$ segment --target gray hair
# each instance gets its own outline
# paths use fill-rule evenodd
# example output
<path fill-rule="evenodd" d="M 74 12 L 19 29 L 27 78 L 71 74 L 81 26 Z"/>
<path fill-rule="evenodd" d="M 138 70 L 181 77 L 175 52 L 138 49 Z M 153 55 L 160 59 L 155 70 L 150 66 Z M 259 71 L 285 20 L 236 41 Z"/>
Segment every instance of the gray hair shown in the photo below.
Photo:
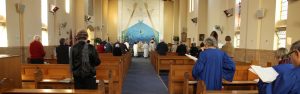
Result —
<path fill-rule="evenodd" d="M 215 38 L 213 37 L 209 37 L 205 39 L 204 43 L 206 46 L 210 46 L 217 47 L 217 42 Z"/>
<path fill-rule="evenodd" d="M 42 38 L 38 35 L 34 35 L 33 40 L 38 41 L 42 40 L 40 39 Z"/>
<path fill-rule="evenodd" d="M 290 50 L 291 51 L 297 50 L 300 51 L 300 40 L 299 40 L 295 42 L 294 42 L 291 47 Z"/>
<path fill-rule="evenodd" d="M 276 50 L 275 53 L 275 57 L 278 59 L 282 59 L 289 58 L 285 55 L 288 53 L 288 50 L 285 48 L 280 48 Z"/>

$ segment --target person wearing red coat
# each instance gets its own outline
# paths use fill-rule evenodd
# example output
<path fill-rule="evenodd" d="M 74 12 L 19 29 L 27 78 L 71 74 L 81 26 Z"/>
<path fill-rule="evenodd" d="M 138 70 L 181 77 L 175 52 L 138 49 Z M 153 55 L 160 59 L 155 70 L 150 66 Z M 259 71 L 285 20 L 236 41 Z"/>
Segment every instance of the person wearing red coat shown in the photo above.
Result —
<path fill-rule="evenodd" d="M 34 39 L 30 44 L 30 49 L 29 47 L 30 53 L 30 63 L 33 64 L 44 64 L 44 61 L 45 51 L 44 51 L 42 43 L 41 42 L 40 43 L 41 39 L 40 37 L 36 35 L 35 37 L 34 35 Z"/>
<path fill-rule="evenodd" d="M 103 43 L 99 43 L 101 44 L 96 46 L 97 48 L 97 52 L 100 53 L 105 53 L 104 45 L 105 46 Z"/>

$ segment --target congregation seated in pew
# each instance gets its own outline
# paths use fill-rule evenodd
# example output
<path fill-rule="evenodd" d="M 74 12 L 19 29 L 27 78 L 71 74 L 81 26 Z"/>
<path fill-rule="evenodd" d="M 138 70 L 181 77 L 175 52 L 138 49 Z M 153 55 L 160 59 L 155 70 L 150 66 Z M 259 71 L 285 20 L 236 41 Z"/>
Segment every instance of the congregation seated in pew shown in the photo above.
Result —
<path fill-rule="evenodd" d="M 187 47 L 186 46 L 182 41 L 178 47 L 177 46 L 176 52 L 178 55 L 179 56 L 184 56 L 187 52 Z"/>
<path fill-rule="evenodd" d="M 168 51 L 168 46 L 162 39 L 161 42 L 157 44 L 156 48 L 156 52 L 157 51 L 159 55 L 166 55 Z"/>
<path fill-rule="evenodd" d="M 120 46 L 120 44 L 116 44 L 113 49 L 113 56 L 122 56 L 122 52 Z"/>

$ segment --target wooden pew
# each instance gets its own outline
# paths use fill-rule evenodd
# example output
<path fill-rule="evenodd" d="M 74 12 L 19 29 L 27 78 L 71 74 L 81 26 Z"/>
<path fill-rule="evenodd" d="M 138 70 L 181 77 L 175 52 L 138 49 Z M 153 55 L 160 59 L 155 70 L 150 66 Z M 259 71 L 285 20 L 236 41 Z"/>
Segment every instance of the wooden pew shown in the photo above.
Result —
<path fill-rule="evenodd" d="M 108 75 L 110 70 L 112 73 L 112 77 L 113 83 L 115 87 L 114 89 L 116 89 L 116 93 L 121 93 L 123 81 L 124 78 L 127 73 L 131 60 L 131 56 L 130 53 L 128 53 L 121 56 L 112 56 L 112 54 L 106 54 L 105 56 L 100 54 L 99 55 L 100 58 L 102 63 L 101 64 L 101 65 L 96 68 L 97 73 L 96 75 L 97 79 L 109 79 Z M 22 73 L 22 77 L 23 81 L 33 81 L 34 77 L 33 75 L 34 71 L 36 68 L 37 67 L 41 68 L 44 75 L 43 78 L 46 79 L 59 79 L 70 78 L 71 76 L 70 65 L 68 64 L 46 64 L 48 65 L 40 64 L 23 64 Z"/>
<path fill-rule="evenodd" d="M 256 83 L 258 83 L 252 80 L 248 80 L 251 79 L 248 77 L 250 77 L 248 72 L 249 64 L 236 64 L 236 71 L 234 77 L 234 81 L 232 82 L 223 82 L 224 88 L 226 90 L 236 90 L 240 89 L 249 90 L 256 89 Z M 184 73 L 186 72 L 190 75 L 192 71 L 193 65 L 178 65 L 175 64 L 171 65 L 171 68 L 169 72 L 169 93 L 172 94 L 180 94 L 187 88 L 183 88 L 184 82 Z M 190 77 L 189 75 L 189 80 L 191 80 L 193 79 L 191 75 Z M 245 86 L 242 88 L 240 88 L 240 86 Z M 192 89 L 190 86 L 189 89 Z M 243 77 L 238 77 L 241 76 Z"/>
<path fill-rule="evenodd" d="M 57 64 L 57 59 L 53 58 L 44 58 L 44 62 L 47 62 L 49 64 Z M 27 59 L 27 64 L 31 64 L 31 60 L 29 56 Z"/>
<path fill-rule="evenodd" d="M 121 56 L 113 56 L 112 53 L 99 53 L 99 57 L 101 60 L 102 61 L 112 61 L 121 60 L 121 65 L 123 72 L 123 77 L 125 78 L 126 75 L 128 71 L 129 67 L 131 64 L 131 53 L 127 52 L 129 53 L 124 54 Z"/>
<path fill-rule="evenodd" d="M 227 81 L 223 81 L 222 84 L 224 86 L 224 90 L 257 90 L 257 82 L 255 81 L 233 81 L 231 82 Z"/>
<path fill-rule="evenodd" d="M 60 79 L 71 78 L 70 67 L 69 65 L 65 64 L 29 64 L 23 64 L 22 69 L 22 77 L 23 81 L 30 81 L 34 82 L 35 81 L 34 74 L 36 68 L 38 67 L 42 70 L 43 74 L 43 79 Z M 96 76 L 98 80 L 104 79 L 105 80 L 109 80 L 109 70 L 104 69 L 108 67 L 104 66 L 100 66 L 99 68 L 98 66 L 96 72 L 97 70 Z M 115 71 L 114 69 L 112 72 L 112 79 L 110 80 L 115 88 L 111 89 L 115 92 L 120 92 L 120 84 L 116 69 Z M 104 72 L 108 71 L 108 73 L 104 73 Z"/>
<path fill-rule="evenodd" d="M 250 61 L 253 62 L 251 63 L 247 63 L 243 62 L 245 63 L 242 62 L 236 63 L 236 71 L 234 75 L 235 75 L 234 77 L 234 81 L 252 81 L 259 78 L 258 77 L 258 76 L 248 70 L 250 67 L 251 64 L 252 66 L 252 63 L 256 62 L 254 61 Z"/>
<path fill-rule="evenodd" d="M 191 65 L 196 64 L 194 63 L 196 62 L 191 59 L 185 56 L 181 56 L 173 55 L 176 53 L 167 53 L 167 55 L 166 56 L 162 56 L 155 52 L 151 52 L 150 58 L 153 65 L 157 73 L 159 74 L 160 70 L 170 70 L 170 65 L 175 64 L 180 64 L 184 65 L 186 64 Z"/>
<path fill-rule="evenodd" d="M 0 54 L 0 87 L 6 88 L 4 87 L 11 87 L 20 88 L 21 86 L 21 71 L 20 73 L 21 65 L 20 56 L 12 55 Z M 0 88 L 0 92 L 1 90 L 2 88 Z"/>
<path fill-rule="evenodd" d="M 12 89 L 8 90 L 2 93 L 3 94 L 105 94 L 104 90 L 103 89 L 93 90 L 83 90 L 67 89 Z"/>
<path fill-rule="evenodd" d="M 217 91 L 208 91 L 204 93 L 201 94 L 258 94 L 258 90 L 223 90 L 219 91 L 215 90 Z M 200 94 L 202 93 L 197 93 Z"/>
<path fill-rule="evenodd" d="M 36 88 L 39 89 L 74 89 L 74 82 L 70 79 L 56 80 L 58 79 L 47 79 L 39 80 L 40 77 L 37 77 L 36 80 L 37 81 L 36 84 Z M 109 75 L 109 80 L 97 80 L 98 88 L 99 89 L 103 89 L 104 87 L 105 93 L 110 94 L 114 94 L 113 88 L 114 89 L 112 77 L 112 74 L 110 70 Z M 43 75 L 38 75 L 41 76 Z"/>
<path fill-rule="evenodd" d="M 182 94 L 183 90 L 184 78 L 184 73 L 186 73 L 186 72 L 190 74 L 191 76 L 191 70 L 192 72 L 193 65 L 178 65 L 172 64 L 169 72 L 168 84 L 169 94 Z M 193 80 L 193 78 L 191 77 L 188 78 L 191 80 Z"/>
<path fill-rule="evenodd" d="M 189 76 L 190 76 L 188 72 L 187 71 L 184 75 L 184 88 L 183 86 L 184 93 L 182 94 L 193 94 L 194 85 L 197 84 L 196 93 L 197 94 L 258 94 L 258 90 L 225 90 L 227 89 L 223 90 L 208 90 L 207 92 L 206 87 L 206 86 L 203 80 L 197 81 L 191 81 L 189 80 Z"/>

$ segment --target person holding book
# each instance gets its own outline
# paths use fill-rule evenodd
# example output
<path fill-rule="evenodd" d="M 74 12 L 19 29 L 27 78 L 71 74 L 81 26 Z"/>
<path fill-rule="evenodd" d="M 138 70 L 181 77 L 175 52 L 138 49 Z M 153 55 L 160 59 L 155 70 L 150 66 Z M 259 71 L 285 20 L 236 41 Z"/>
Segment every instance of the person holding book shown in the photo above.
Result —
<path fill-rule="evenodd" d="M 232 81 L 235 71 L 235 64 L 233 61 L 225 52 L 218 49 L 217 48 L 217 43 L 216 39 L 212 37 L 208 37 L 204 42 L 205 46 L 205 50 L 202 52 L 200 54 L 193 68 L 192 73 L 193 76 L 195 80 L 202 80 L 205 82 L 207 91 L 208 90 L 221 90 L 222 88 L 222 79 L 224 79 L 228 81 Z"/>
<path fill-rule="evenodd" d="M 272 90 L 272 94 L 300 94 L 300 40 L 299 40 L 292 44 L 292 45 L 290 49 L 290 53 L 286 55 L 290 56 L 292 62 L 295 67 L 292 69 L 282 74 L 279 74 L 279 75 L 276 80 L 272 83 L 273 85 Z"/>
<path fill-rule="evenodd" d="M 279 75 L 284 73 L 294 68 L 293 64 L 291 62 L 290 58 L 286 55 L 288 52 L 289 51 L 285 48 L 279 48 L 279 49 L 275 51 L 275 60 L 276 58 L 279 62 L 278 61 L 278 65 L 272 67 Z M 266 83 L 261 80 L 260 79 L 257 85 L 258 85 L 259 94 L 272 94 L 272 83 Z"/>

